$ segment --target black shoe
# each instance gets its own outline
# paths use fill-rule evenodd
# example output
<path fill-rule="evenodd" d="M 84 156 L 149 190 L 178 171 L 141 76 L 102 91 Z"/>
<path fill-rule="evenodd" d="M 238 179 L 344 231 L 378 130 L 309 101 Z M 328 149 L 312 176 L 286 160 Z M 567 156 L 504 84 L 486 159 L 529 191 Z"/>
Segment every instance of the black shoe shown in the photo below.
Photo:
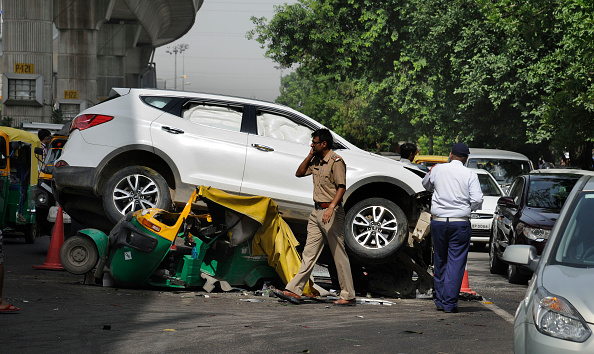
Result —
<path fill-rule="evenodd" d="M 436 306 L 436 310 L 439 311 L 444 311 L 444 307 L 442 306 Z"/>
<path fill-rule="evenodd" d="M 455 307 L 450 310 L 445 310 L 444 308 L 444 312 L 447 313 L 458 313 L 459 311 L 458 312 L 458 307 Z"/>

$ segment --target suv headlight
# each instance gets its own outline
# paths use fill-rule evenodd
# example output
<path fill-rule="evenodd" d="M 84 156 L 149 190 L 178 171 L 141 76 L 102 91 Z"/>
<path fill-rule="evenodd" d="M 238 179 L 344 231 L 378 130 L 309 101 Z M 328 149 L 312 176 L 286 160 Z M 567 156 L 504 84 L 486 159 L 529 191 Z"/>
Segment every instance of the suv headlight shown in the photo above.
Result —
<path fill-rule="evenodd" d="M 524 224 L 519 224 L 519 228 L 520 230 L 528 239 L 540 241 L 549 239 L 550 234 L 551 230 L 546 230 L 544 229 L 531 227 Z"/>
<path fill-rule="evenodd" d="M 549 293 L 543 288 L 539 288 L 535 294 L 533 305 L 533 313 L 535 325 L 538 331 L 546 335 L 557 338 L 581 343 L 587 340 L 592 333 L 586 323 L 577 310 L 564 298 Z"/>

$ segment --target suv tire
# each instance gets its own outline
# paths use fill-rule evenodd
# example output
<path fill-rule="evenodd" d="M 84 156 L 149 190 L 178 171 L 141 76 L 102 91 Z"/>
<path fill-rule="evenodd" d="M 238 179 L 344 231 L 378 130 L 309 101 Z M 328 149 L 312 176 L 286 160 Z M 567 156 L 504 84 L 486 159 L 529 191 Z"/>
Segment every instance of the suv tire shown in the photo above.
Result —
<path fill-rule="evenodd" d="M 377 264 L 389 261 L 405 241 L 408 234 L 408 222 L 406 216 L 400 207 L 389 200 L 382 198 L 368 198 L 357 203 L 349 209 L 346 215 L 345 226 L 345 243 L 347 248 L 354 257 L 364 261 Z"/>
<path fill-rule="evenodd" d="M 150 168 L 143 166 L 127 166 L 115 173 L 107 182 L 102 197 L 104 209 L 107 216 L 114 225 L 129 212 L 149 208 L 156 208 L 169 210 L 172 204 L 171 194 L 167 183 L 163 177 L 156 171 Z"/>

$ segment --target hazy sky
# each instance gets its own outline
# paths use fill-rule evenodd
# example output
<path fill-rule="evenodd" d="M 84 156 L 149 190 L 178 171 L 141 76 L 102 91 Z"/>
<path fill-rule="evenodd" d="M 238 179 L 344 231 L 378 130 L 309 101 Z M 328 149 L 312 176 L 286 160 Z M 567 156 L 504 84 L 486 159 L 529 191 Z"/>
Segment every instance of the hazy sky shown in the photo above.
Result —
<path fill-rule="evenodd" d="M 234 0 L 205 0 L 203 5 L 197 13 L 194 26 L 187 34 L 171 44 L 156 49 L 155 58 L 158 79 L 166 79 L 168 89 L 174 89 L 174 77 L 177 76 L 177 89 L 182 90 L 182 75 L 186 74 L 185 89 L 191 91 L 226 94 L 236 96 L 261 99 L 272 102 L 279 94 L 281 70 L 275 69 L 275 63 L 264 57 L 265 50 L 254 40 L 248 40 L 244 35 L 255 27 L 250 20 L 251 16 L 271 18 L 274 12 L 273 6 L 296 2 L 296 0 L 256 0 L 250 1 Z M 177 53 L 177 75 L 174 75 L 174 55 L 165 52 L 178 44 L 186 44 L 190 47 L 181 54 Z"/>

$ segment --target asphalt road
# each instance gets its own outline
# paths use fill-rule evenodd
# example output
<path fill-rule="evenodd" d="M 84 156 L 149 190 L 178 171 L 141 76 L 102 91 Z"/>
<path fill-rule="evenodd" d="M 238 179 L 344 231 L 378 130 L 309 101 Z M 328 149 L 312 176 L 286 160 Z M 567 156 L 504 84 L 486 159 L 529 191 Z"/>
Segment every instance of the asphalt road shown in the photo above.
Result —
<path fill-rule="evenodd" d="M 176 291 L 153 289 L 122 289 L 85 285 L 82 278 L 63 271 L 36 270 L 31 267 L 45 262 L 50 237 L 42 237 L 30 246 L 17 239 L 5 239 L 5 275 L 4 298 L 22 309 L 19 314 L 0 314 L 0 353 L 61 353 L 65 352 L 116 353 L 207 352 L 211 353 L 246 352 L 313 353 L 512 353 L 512 325 L 510 321 L 526 287 L 508 284 L 504 277 L 488 274 L 487 252 L 471 252 L 468 265 L 470 288 L 484 297 L 486 301 L 461 301 L 459 314 L 447 314 L 436 311 L 431 300 L 417 299 L 387 299 L 392 305 L 359 305 L 355 307 L 342 308 L 323 303 L 291 305 L 269 296 L 256 296 L 253 292 L 209 293 L 202 291 Z"/>

